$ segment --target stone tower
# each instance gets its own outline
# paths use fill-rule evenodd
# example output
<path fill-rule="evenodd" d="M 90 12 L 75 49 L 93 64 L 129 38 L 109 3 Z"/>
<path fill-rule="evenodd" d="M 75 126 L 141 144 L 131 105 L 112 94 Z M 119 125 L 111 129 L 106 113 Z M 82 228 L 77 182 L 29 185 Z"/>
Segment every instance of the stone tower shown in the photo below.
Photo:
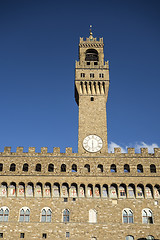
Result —
<path fill-rule="evenodd" d="M 108 61 L 104 63 L 104 54 L 103 49 L 104 45 L 103 42 L 103 38 L 98 39 L 94 38 L 90 28 L 90 36 L 85 40 L 82 38 L 80 38 L 79 49 L 79 61 L 76 61 L 75 74 L 75 98 L 77 103 L 79 107 L 79 123 L 78 146 L 78 153 L 92 152 L 103 153 L 107 152 L 107 129 L 106 108 L 106 104 L 108 95 L 109 83 L 109 66 Z"/>

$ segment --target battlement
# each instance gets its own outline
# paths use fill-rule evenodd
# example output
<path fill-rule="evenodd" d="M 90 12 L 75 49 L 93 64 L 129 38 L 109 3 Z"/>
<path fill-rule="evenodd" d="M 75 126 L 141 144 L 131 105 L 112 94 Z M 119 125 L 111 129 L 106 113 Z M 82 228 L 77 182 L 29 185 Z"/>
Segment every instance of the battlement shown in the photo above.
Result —
<path fill-rule="evenodd" d="M 95 37 L 91 38 L 89 37 L 85 39 L 82 37 L 80 37 L 80 43 L 87 42 L 92 42 L 90 41 L 95 42 L 103 43 L 103 37 L 98 39 L 99 38 L 93 38 Z"/>
<path fill-rule="evenodd" d="M 41 152 L 36 152 L 36 148 L 34 147 L 30 147 L 28 148 L 28 152 L 24 152 L 24 151 L 23 147 L 17 147 L 16 152 L 11 152 L 11 147 L 4 147 L 4 151 L 2 152 L 0 152 L 0 155 L 39 155 L 37 156 L 42 155 L 62 155 L 60 156 L 67 155 L 71 155 L 75 156 L 79 154 L 77 153 L 73 153 L 72 149 L 71 147 L 67 147 L 63 153 L 61 152 L 59 147 L 55 147 L 53 148 L 53 152 L 48 152 L 48 148 L 46 147 L 41 147 Z M 128 148 L 126 153 L 122 152 L 121 149 L 122 148 L 114 148 L 114 152 L 108 153 L 107 152 L 102 155 L 108 157 L 113 157 L 118 155 L 120 158 L 120 156 L 125 157 L 160 157 L 160 148 L 154 148 L 154 152 L 153 153 L 149 153 L 148 150 L 148 148 L 142 148 L 140 149 L 140 153 L 136 153 L 135 150 L 135 148 Z M 89 153 L 87 152 L 82 155 L 84 156 L 94 156 L 95 158 L 95 153 Z M 97 157 L 101 156 L 101 153 L 97 153 Z"/>

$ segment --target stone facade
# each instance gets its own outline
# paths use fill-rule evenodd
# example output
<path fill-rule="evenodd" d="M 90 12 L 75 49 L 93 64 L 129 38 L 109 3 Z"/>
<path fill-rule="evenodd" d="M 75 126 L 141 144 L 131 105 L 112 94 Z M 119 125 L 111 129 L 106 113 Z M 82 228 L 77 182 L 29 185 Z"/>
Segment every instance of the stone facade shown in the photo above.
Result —
<path fill-rule="evenodd" d="M 160 239 L 160 167 L 159 163 L 160 159 L 160 149 L 156 148 L 153 154 L 149 153 L 147 149 L 143 148 L 140 153 L 135 153 L 134 148 L 128 148 L 128 153 L 121 153 L 121 149 L 116 148 L 113 153 L 107 153 L 107 146 L 106 104 L 109 85 L 109 76 L 108 61 L 104 65 L 103 46 L 103 39 L 97 40 L 90 35 L 86 41 L 80 38 L 80 61 L 76 63 L 75 89 L 75 94 L 76 100 L 79 106 L 79 143 L 78 153 L 73 153 L 71 148 L 66 148 L 66 153 L 61 153 L 59 148 L 54 148 L 53 152 L 49 153 L 45 147 L 41 148 L 41 152 L 36 152 L 34 147 L 30 147 L 28 152 L 23 152 L 23 147 L 18 147 L 16 152 L 12 152 L 10 147 L 5 147 L 4 152 L 0 153 L 0 238 L 7 239 L 16 239 L 23 238 L 29 240 L 33 239 L 37 240 L 42 239 L 102 240 L 110 239 L 115 240 Z M 90 134 L 99 135 L 103 142 L 103 145 L 100 150 L 92 151 L 95 146 L 91 146 L 91 150 L 87 151 L 83 146 L 83 139 Z M 89 61 L 93 57 L 97 57 L 96 52 L 89 52 L 88 59 L 85 60 L 86 56 L 86 50 L 90 48 L 96 49 L 98 53 L 98 57 L 96 61 Z M 90 80 L 90 73 L 94 73 L 94 80 Z M 91 145 L 97 143 L 91 140 Z M 87 65 L 88 60 L 91 65 Z M 91 68 L 86 67 L 92 65 Z"/>

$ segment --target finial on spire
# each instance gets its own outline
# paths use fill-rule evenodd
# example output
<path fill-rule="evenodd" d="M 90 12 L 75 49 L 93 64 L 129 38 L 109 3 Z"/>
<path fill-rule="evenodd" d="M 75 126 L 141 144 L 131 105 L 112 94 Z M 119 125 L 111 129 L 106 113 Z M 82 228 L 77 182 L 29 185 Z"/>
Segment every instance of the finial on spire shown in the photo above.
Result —
<path fill-rule="evenodd" d="M 90 40 L 93 40 L 92 27 L 92 25 L 90 25 L 90 37 L 89 35 Z"/>

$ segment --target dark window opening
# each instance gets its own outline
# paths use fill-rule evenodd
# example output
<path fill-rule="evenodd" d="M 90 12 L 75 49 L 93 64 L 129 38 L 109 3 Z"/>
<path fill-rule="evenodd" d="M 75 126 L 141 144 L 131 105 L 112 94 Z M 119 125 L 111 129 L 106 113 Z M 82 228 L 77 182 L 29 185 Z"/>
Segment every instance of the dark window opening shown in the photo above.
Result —
<path fill-rule="evenodd" d="M 94 62 L 94 65 L 98 65 L 98 62 Z"/>
<path fill-rule="evenodd" d="M 94 73 L 90 73 L 90 77 L 93 78 L 94 78 Z"/>
<path fill-rule="evenodd" d="M 90 166 L 91 165 L 87 164 L 83 167 L 85 167 L 85 170 L 86 168 L 89 173 L 90 171 Z"/>
<path fill-rule="evenodd" d="M 91 97 L 91 101 L 94 101 L 94 97 Z"/>
<path fill-rule="evenodd" d="M 43 233 L 42 236 L 43 239 L 46 239 L 47 238 L 47 234 L 45 233 Z"/>
<path fill-rule="evenodd" d="M 151 164 L 150 167 L 150 172 L 152 173 L 156 173 L 156 166 L 153 164 Z"/>
<path fill-rule="evenodd" d="M 85 62 L 86 61 L 98 61 L 99 59 L 98 58 L 98 54 L 97 50 L 93 49 L 88 49 L 86 52 Z"/>
<path fill-rule="evenodd" d="M 81 77 L 85 77 L 85 73 L 81 73 Z"/>
<path fill-rule="evenodd" d="M 0 171 L 3 171 L 3 165 L 4 164 L 0 163 Z"/>
<path fill-rule="evenodd" d="M 16 170 L 16 166 L 13 162 L 10 166 L 10 171 L 15 171 Z"/>
<path fill-rule="evenodd" d="M 102 173 L 103 171 L 103 165 L 99 164 L 98 166 L 98 170 L 99 168 Z"/>
<path fill-rule="evenodd" d="M 41 172 L 41 164 L 37 164 L 36 166 L 36 170 L 37 172 Z"/>
<path fill-rule="evenodd" d="M 23 166 L 23 167 L 22 171 L 27 172 L 28 172 L 28 164 L 26 162 Z"/>
<path fill-rule="evenodd" d="M 87 62 L 87 65 L 90 65 L 90 62 Z"/>
<path fill-rule="evenodd" d="M 114 164 L 112 164 L 110 170 L 112 172 L 117 172 L 116 165 Z"/>
<path fill-rule="evenodd" d="M 77 172 L 77 166 L 78 165 L 74 164 L 72 166 L 72 172 Z"/>
<path fill-rule="evenodd" d="M 64 202 L 68 202 L 68 198 L 64 198 Z"/>
<path fill-rule="evenodd" d="M 49 164 L 48 168 L 48 172 L 54 172 L 54 165 L 53 164 Z"/>
<path fill-rule="evenodd" d="M 130 168 L 128 164 L 125 164 L 124 167 L 124 172 L 130 172 Z"/>
<path fill-rule="evenodd" d="M 20 238 L 24 238 L 25 234 L 24 233 L 20 233 Z"/>
<path fill-rule="evenodd" d="M 0 238 L 3 238 L 3 233 L 0 233 Z"/>
<path fill-rule="evenodd" d="M 66 237 L 70 237 L 70 233 L 68 232 L 66 232 Z"/>
<path fill-rule="evenodd" d="M 67 165 L 63 164 L 61 166 L 61 172 L 66 172 L 66 166 Z"/>
<path fill-rule="evenodd" d="M 74 201 L 76 201 L 76 198 L 71 199 Z"/>
<path fill-rule="evenodd" d="M 137 172 L 139 173 L 143 173 L 143 166 L 140 164 L 138 164 L 137 167 Z"/>

